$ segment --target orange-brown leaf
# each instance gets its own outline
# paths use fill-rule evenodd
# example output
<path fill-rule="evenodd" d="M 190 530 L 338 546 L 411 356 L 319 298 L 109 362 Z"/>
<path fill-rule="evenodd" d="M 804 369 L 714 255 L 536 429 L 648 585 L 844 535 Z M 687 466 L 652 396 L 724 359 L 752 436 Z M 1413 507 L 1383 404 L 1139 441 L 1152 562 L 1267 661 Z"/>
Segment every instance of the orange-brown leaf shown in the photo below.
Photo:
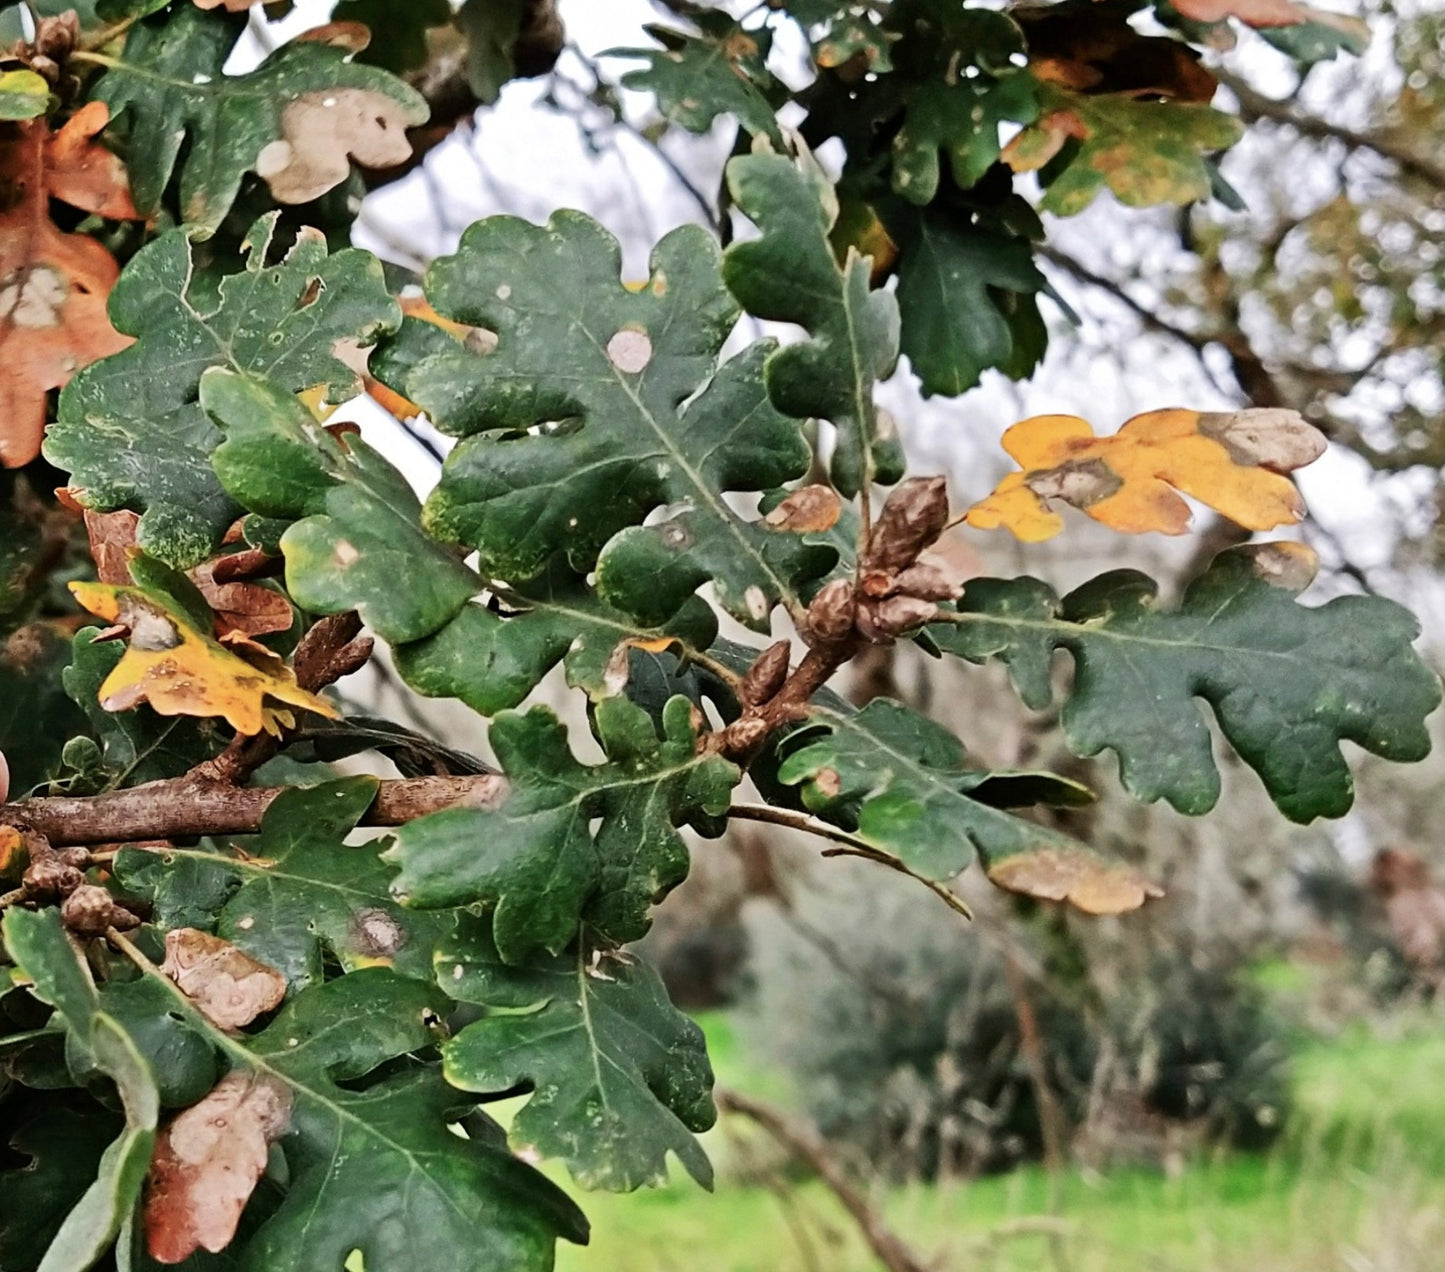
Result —
<path fill-rule="evenodd" d="M 181 928 L 168 931 L 165 938 L 165 958 L 161 969 L 210 1021 L 222 1029 L 239 1029 L 280 1005 L 287 987 L 283 974 L 228 941 L 195 928 Z"/>
<path fill-rule="evenodd" d="M 1163 896 L 1163 890 L 1125 864 L 1108 860 L 1081 846 L 1077 849 L 1052 848 L 1023 852 L 1002 858 L 988 867 L 988 876 L 994 884 L 1006 890 L 1039 899 L 1066 902 L 1085 913 L 1093 915 L 1114 915 L 1138 909 L 1149 899 Z"/>
<path fill-rule="evenodd" d="M 46 186 L 51 196 L 80 209 L 108 219 L 125 220 L 142 219 L 132 200 L 127 170 L 118 156 L 94 140 L 109 121 L 109 108 L 104 102 L 92 101 L 81 107 L 46 143 Z"/>
<path fill-rule="evenodd" d="M 264 730 L 276 734 L 295 723 L 291 707 L 333 717 L 338 713 L 323 699 L 302 689 L 283 660 L 269 649 L 234 632 L 217 640 L 190 627 L 185 619 L 139 589 L 109 584 L 76 582 L 69 586 L 81 605 L 91 613 L 129 632 L 129 645 L 123 657 L 100 687 L 100 705 L 108 711 L 125 711 L 144 701 L 161 715 L 222 716 L 239 734 L 252 735 Z"/>
<path fill-rule="evenodd" d="M 152 1258 L 163 1264 L 181 1263 L 201 1248 L 215 1254 L 226 1247 L 234 1236 L 242 1212 L 266 1165 L 269 1146 L 289 1125 L 292 1103 L 290 1090 L 275 1078 L 240 1071 L 227 1074 L 200 1102 L 177 1115 L 158 1135 L 147 1182 L 143 1216 L 147 1248 Z"/>
<path fill-rule="evenodd" d="M 49 391 L 63 386 L 78 369 L 131 343 L 111 326 L 106 311 L 106 298 L 120 270 L 105 246 L 87 235 L 63 233 L 49 217 L 50 197 L 111 217 L 135 216 L 124 171 L 117 158 L 92 140 L 108 117 L 105 106 L 95 103 L 99 110 L 83 108 L 54 136 L 44 119 L 0 126 L 0 186 L 10 201 L 0 216 L 0 383 L 0 465 L 13 468 L 28 463 L 39 454 Z"/>
<path fill-rule="evenodd" d="M 1097 437 L 1083 418 L 1060 415 L 1035 416 L 1015 425 L 1004 435 L 1003 447 L 1022 466 L 967 512 L 967 524 L 979 529 L 1005 528 L 1024 541 L 1042 541 L 1062 531 L 1064 521 L 1048 506 L 1051 499 L 1070 503 L 1109 528 L 1128 533 L 1185 533 L 1191 509 L 1178 492 L 1191 496 L 1249 530 L 1263 530 L 1299 521 L 1306 511 L 1297 490 L 1284 474 L 1314 461 L 1325 449 L 1323 436 L 1294 411 L 1268 409 L 1215 414 L 1173 409 L 1136 415 L 1113 436 Z"/>

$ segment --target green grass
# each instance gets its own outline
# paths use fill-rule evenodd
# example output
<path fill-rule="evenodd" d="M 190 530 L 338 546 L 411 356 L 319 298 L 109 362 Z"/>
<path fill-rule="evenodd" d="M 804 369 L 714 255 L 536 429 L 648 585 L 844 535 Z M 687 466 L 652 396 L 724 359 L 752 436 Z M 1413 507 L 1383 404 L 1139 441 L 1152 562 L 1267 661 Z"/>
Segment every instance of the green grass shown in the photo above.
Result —
<path fill-rule="evenodd" d="M 874 1190 L 874 1201 L 900 1233 L 937 1268 L 1004 1272 L 1439 1272 L 1445 1268 L 1445 1023 L 1435 1019 L 1381 1038 L 1362 1028 L 1332 1041 L 1307 1044 L 1296 1061 L 1296 1114 L 1282 1143 L 1270 1155 L 1234 1155 L 1194 1162 L 1172 1180 L 1154 1171 L 1120 1171 L 1101 1179 L 1069 1173 L 1055 1184 L 1037 1167 L 975 1182 Z M 563 1249 L 558 1272 L 869 1272 L 878 1267 L 828 1192 L 813 1180 L 772 1188 L 742 1181 L 742 1170 L 759 1141 L 723 1129 L 706 1137 L 721 1178 L 711 1197 L 684 1181 L 627 1197 L 588 1195 L 581 1199 L 595 1226 L 591 1250 Z M 787 1100 L 787 1080 L 753 1071 L 725 1016 L 704 1017 L 720 1081 L 773 1100 Z"/>

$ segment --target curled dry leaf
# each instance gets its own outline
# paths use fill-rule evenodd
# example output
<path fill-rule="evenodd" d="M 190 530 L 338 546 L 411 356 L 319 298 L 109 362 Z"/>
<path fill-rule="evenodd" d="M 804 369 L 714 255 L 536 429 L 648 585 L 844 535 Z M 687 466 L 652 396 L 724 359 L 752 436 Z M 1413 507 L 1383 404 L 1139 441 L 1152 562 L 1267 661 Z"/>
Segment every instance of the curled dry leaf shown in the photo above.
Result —
<path fill-rule="evenodd" d="M 305 93 L 287 104 L 281 113 L 281 137 L 263 147 L 254 166 L 279 202 L 296 205 L 314 200 L 347 178 L 352 156 L 361 166 L 382 168 L 403 163 L 412 155 L 406 131 L 411 120 L 408 108 L 378 92 L 349 86 Z"/>
<path fill-rule="evenodd" d="M 290 1090 L 278 1080 L 258 1074 L 235 1072 L 227 1074 L 200 1102 L 177 1115 L 158 1135 L 147 1181 L 143 1217 L 147 1248 L 152 1258 L 163 1264 L 181 1263 L 201 1249 L 215 1254 L 225 1248 L 233 1238 L 243 1210 L 266 1165 L 269 1145 L 288 1129 L 292 1104 Z"/>
<path fill-rule="evenodd" d="M 89 235 L 63 233 L 49 217 L 49 198 L 54 197 L 80 209 L 113 218 L 135 217 L 124 170 L 118 158 L 92 140 L 109 117 L 104 103 L 92 103 L 76 114 L 58 133 L 52 134 L 45 119 L 0 126 L 0 190 L 7 191 L 8 205 L 0 215 L 0 362 L 6 370 L 0 381 L 0 465 L 17 468 L 38 455 L 50 391 L 63 386 L 80 367 L 123 348 L 131 342 L 112 327 L 106 312 L 106 298 L 120 271 L 106 247 Z"/>
<path fill-rule="evenodd" d="M 1265 530 L 1299 521 L 1306 510 L 1294 484 L 1281 475 L 1312 462 L 1326 449 L 1323 436 L 1294 411 L 1267 409 L 1209 414 L 1173 408 L 1134 416 L 1114 436 L 1098 437 L 1083 418 L 1060 415 L 1035 416 L 1015 425 L 1004 434 L 1003 447 L 1024 469 L 1005 478 L 988 497 L 969 509 L 966 523 L 978 529 L 1006 528 L 1025 542 L 1048 540 L 1063 529 L 1063 520 L 1047 506 L 1052 499 L 1064 500 L 1109 528 L 1128 533 L 1185 533 L 1190 521 L 1190 508 L 1176 491 L 1191 496 L 1249 530 Z"/>
<path fill-rule="evenodd" d="M 1120 914 L 1140 908 L 1148 899 L 1161 897 L 1164 891 L 1127 865 L 1110 861 L 1083 847 L 1052 846 L 1002 857 L 989 863 L 986 874 L 993 883 L 1006 890 L 1043 900 L 1066 902 L 1086 913 L 1098 916 Z"/>
<path fill-rule="evenodd" d="M 161 715 L 223 716 L 238 733 L 252 735 L 264 730 L 276 734 L 295 724 L 292 707 L 336 718 L 336 710 L 323 699 L 302 689 L 283 660 L 269 649 L 233 631 L 219 641 L 192 628 L 186 620 L 140 589 L 99 583 L 71 583 L 71 590 L 84 608 L 130 635 L 128 650 L 100 687 L 99 700 L 107 711 L 125 711 L 144 701 Z"/>
<path fill-rule="evenodd" d="M 8 799 L 10 776 L 8 763 L 3 751 L 0 751 L 0 803 L 4 803 Z M 0 837 L 0 871 L 2 872 L 8 856 L 6 841 Z M 0 836 L 9 831 L 17 842 L 19 838 L 18 832 L 8 827 L 0 827 Z"/>
<path fill-rule="evenodd" d="M 185 993 L 205 1016 L 221 1029 L 238 1029 L 280 1005 L 287 987 L 283 973 L 256 959 L 228 941 L 191 927 L 168 931 L 165 940 L 166 955 L 161 970 Z"/>

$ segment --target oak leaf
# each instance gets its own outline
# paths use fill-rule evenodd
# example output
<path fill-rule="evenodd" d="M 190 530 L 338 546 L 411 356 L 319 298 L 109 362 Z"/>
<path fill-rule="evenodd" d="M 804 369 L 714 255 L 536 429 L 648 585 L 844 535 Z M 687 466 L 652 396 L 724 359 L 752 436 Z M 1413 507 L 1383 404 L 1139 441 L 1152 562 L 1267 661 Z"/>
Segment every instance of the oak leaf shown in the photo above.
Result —
<path fill-rule="evenodd" d="M 224 1029 L 239 1029 L 280 1005 L 288 985 L 283 974 L 224 939 L 188 926 L 165 933 L 165 959 L 161 969 L 210 1021 Z"/>
<path fill-rule="evenodd" d="M 115 260 L 101 243 L 87 235 L 63 233 L 50 219 L 48 202 L 52 197 L 88 212 L 116 219 L 136 217 L 120 160 L 92 139 L 109 118 L 105 105 L 91 102 L 53 135 L 44 119 L 0 127 L 0 188 L 8 191 L 8 205 L 0 215 L 0 358 L 7 371 L 0 385 L 0 465 L 18 468 L 39 454 L 49 392 L 64 385 L 78 369 L 131 343 L 113 328 L 106 313 L 106 298 L 119 273 Z"/>
<path fill-rule="evenodd" d="M 992 493 L 967 511 L 966 522 L 977 529 L 1006 528 L 1026 543 L 1047 540 L 1063 530 L 1063 519 L 1049 508 L 1049 500 L 1062 499 L 1111 529 L 1126 533 L 1185 533 L 1192 513 L 1178 491 L 1194 498 L 1249 530 L 1264 530 L 1300 521 L 1305 505 L 1292 482 L 1282 475 L 1316 460 L 1326 448 L 1323 436 L 1295 412 L 1271 408 L 1212 414 L 1170 408 L 1134 416 L 1113 436 L 1097 437 L 1085 419 L 1064 415 L 1035 415 L 1005 432 L 1002 445 L 1023 469 L 1004 478 Z"/>
<path fill-rule="evenodd" d="M 240 734 L 253 735 L 265 730 L 274 734 L 294 724 L 293 707 L 334 718 L 337 713 L 326 701 L 302 689 L 282 659 L 264 646 L 234 633 L 217 642 L 159 600 L 139 589 L 115 585 L 77 582 L 69 585 L 81 606 L 130 633 L 127 651 L 99 688 L 99 702 L 107 711 L 124 711 L 145 700 L 160 715 L 222 716 Z"/>
<path fill-rule="evenodd" d="M 143 1213 L 147 1248 L 152 1258 L 165 1265 L 183 1262 L 201 1248 L 215 1254 L 231 1243 L 244 1207 L 266 1167 L 269 1145 L 283 1133 L 291 1120 L 292 1094 L 280 1079 L 236 1071 L 226 1075 L 200 1102 L 180 1113 L 161 1130 L 156 1143 L 147 1182 Z"/>
<path fill-rule="evenodd" d="M 187 573 L 213 612 L 218 637 L 233 632 L 252 637 L 289 630 L 295 618 L 292 609 L 283 593 L 237 576 L 237 566 L 269 563 L 266 553 L 251 549 L 212 558 Z M 129 566 L 130 556 L 139 550 L 136 542 L 140 515 L 124 508 L 110 513 L 81 508 L 99 581 L 108 584 L 130 585 L 134 582 Z"/>

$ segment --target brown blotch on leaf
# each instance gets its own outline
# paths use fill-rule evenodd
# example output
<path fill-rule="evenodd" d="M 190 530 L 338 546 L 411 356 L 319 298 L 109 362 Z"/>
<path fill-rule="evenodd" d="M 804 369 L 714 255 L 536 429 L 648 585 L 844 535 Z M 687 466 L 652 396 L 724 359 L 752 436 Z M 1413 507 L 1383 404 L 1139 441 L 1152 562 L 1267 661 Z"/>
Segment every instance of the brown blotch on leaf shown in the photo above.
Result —
<path fill-rule="evenodd" d="M 1126 865 L 1109 861 L 1086 849 L 1047 848 L 1006 857 L 989 867 L 988 876 L 994 884 L 1006 890 L 1043 900 L 1066 902 L 1085 913 L 1096 916 L 1115 915 L 1138 909 L 1149 899 L 1163 896 L 1163 890 Z"/>
<path fill-rule="evenodd" d="M 223 939 L 197 929 L 183 928 L 167 932 L 165 940 L 166 955 L 161 969 L 195 1004 L 206 1017 L 222 1029 L 238 1029 L 281 1004 L 287 986 L 283 974 Z"/>
<path fill-rule="evenodd" d="M 1249 560 L 1254 573 L 1264 582 L 1292 593 L 1301 592 L 1313 582 L 1319 567 L 1319 556 L 1307 545 L 1292 541 L 1278 541 L 1266 543 L 1246 545 L 1234 550 Z"/>
<path fill-rule="evenodd" d="M 263 147 L 254 167 L 279 202 L 298 205 L 319 197 L 348 177 L 351 157 L 364 167 L 383 168 L 404 162 L 412 152 L 405 130 L 412 121 L 405 107 L 380 93 L 358 88 L 333 88 L 304 94 L 284 106 L 281 117 L 282 137 Z"/>
<path fill-rule="evenodd" d="M 810 484 L 792 492 L 762 519 L 769 529 L 799 533 L 813 533 L 827 531 L 837 523 L 841 514 L 842 502 L 836 491 L 823 484 Z"/>
<path fill-rule="evenodd" d="M 200 1102 L 177 1115 L 159 1132 L 146 1185 L 143 1219 L 147 1248 L 152 1258 L 163 1264 L 181 1263 L 201 1248 L 215 1254 L 231 1243 L 244 1208 L 266 1166 L 269 1145 L 286 1130 L 291 1116 L 291 1093 L 280 1081 L 257 1074 L 234 1072 L 227 1074 Z"/>
<path fill-rule="evenodd" d="M 1225 413 L 1206 413 L 1200 415 L 1197 427 L 1200 433 L 1222 443 L 1236 464 L 1257 466 L 1279 473 L 1286 473 L 1308 465 L 1320 457 L 1327 448 L 1326 437 L 1296 411 L 1280 408 L 1257 408 Z"/>

